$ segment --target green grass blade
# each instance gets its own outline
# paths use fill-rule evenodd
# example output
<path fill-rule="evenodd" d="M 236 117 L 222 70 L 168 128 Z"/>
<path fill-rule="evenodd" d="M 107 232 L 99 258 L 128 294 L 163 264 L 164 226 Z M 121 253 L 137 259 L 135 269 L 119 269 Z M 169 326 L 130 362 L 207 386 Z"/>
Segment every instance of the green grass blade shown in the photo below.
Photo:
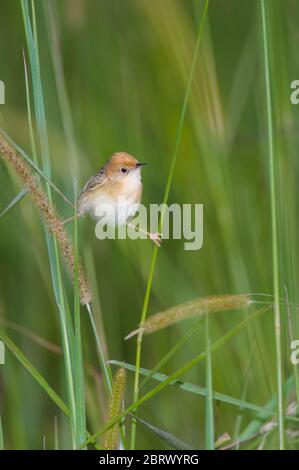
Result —
<path fill-rule="evenodd" d="M 153 434 L 159 438 L 172 448 L 178 450 L 191 450 L 195 448 L 192 446 L 166 431 L 159 428 L 136 416 L 135 417 L 136 422 L 137 420 L 137 424 L 139 424 Z"/>
<path fill-rule="evenodd" d="M 78 220 L 76 216 L 77 212 L 76 202 L 75 201 L 74 222 L 74 282 L 73 280 L 74 288 L 74 327 L 75 331 L 74 352 L 75 359 L 74 360 L 75 364 L 74 368 L 75 384 L 76 414 L 76 443 L 78 445 L 86 440 L 86 417 L 85 404 L 84 381 L 84 374 L 82 348 L 81 327 L 80 295 L 78 273 Z M 77 187 L 75 179 L 74 188 L 74 200 L 77 201 Z"/>
<path fill-rule="evenodd" d="M 259 430 L 261 426 L 261 417 L 258 417 L 258 419 L 255 419 L 249 423 L 243 431 L 240 436 L 240 439 L 244 439 L 247 438 L 258 431 L 260 431 Z M 275 409 L 277 408 L 277 404 L 278 400 L 277 395 L 275 395 L 266 403 L 265 407 L 265 411 L 270 412 L 268 411 L 273 411 L 276 416 Z M 283 390 L 285 395 L 288 395 L 292 390 L 294 386 L 294 378 L 295 377 L 291 376 L 285 381 Z M 288 419 L 293 420 L 291 416 L 288 416 Z"/>
<path fill-rule="evenodd" d="M 286 305 L 288 320 L 288 330 L 290 343 L 292 343 L 295 338 L 293 321 L 291 311 L 291 307 L 289 303 L 288 291 L 286 287 L 285 286 L 286 301 Z M 295 387 L 297 406 L 299 403 L 299 383 L 298 366 L 297 364 L 293 364 L 293 370 Z"/>
<path fill-rule="evenodd" d="M 70 422 L 73 444 L 75 447 L 76 435 L 76 411 L 75 388 L 72 366 L 72 362 L 74 359 L 72 356 L 72 352 L 71 339 L 68 331 L 72 326 L 67 327 L 67 322 L 66 305 L 65 305 L 63 288 L 61 274 L 58 249 L 56 241 L 54 239 L 53 246 L 53 250 L 51 247 L 49 254 L 51 260 L 51 264 L 55 271 L 51 272 L 54 291 L 56 291 L 56 300 L 58 308 L 62 340 L 66 379 L 67 386 L 68 400 L 70 412 Z M 57 263 L 55 267 L 55 262 Z"/>
<path fill-rule="evenodd" d="M 51 180 L 45 173 L 27 154 L 2 128 L 0 128 L 0 132 L 5 139 L 9 142 L 26 161 L 41 178 L 58 194 L 60 195 L 65 202 L 73 208 L 74 208 L 74 206 L 63 193 Z"/>
<path fill-rule="evenodd" d="M 88 439 L 82 446 L 94 441 L 98 437 L 104 433 L 105 431 L 118 422 L 129 413 L 134 411 L 138 407 L 157 395 L 160 391 L 164 390 L 167 386 L 187 372 L 206 357 L 206 351 L 204 351 L 198 355 L 171 375 L 162 383 L 155 387 L 135 402 L 134 402 L 116 418 L 107 423 L 103 428 Z M 246 327 L 254 320 L 269 310 L 269 307 L 264 307 L 254 312 L 211 345 L 211 351 L 213 352 L 222 346 L 230 339 Z"/>
<path fill-rule="evenodd" d="M 178 351 L 188 340 L 198 329 L 200 325 L 202 319 L 197 320 L 187 332 L 174 346 L 153 368 L 140 384 L 140 389 L 152 378 L 154 374 L 160 370 Z M 110 361 L 112 364 L 113 362 Z"/>
<path fill-rule="evenodd" d="M 55 238 L 45 231 L 45 235 L 47 244 L 53 288 L 58 309 L 60 323 L 64 357 L 65 371 L 70 417 L 70 424 L 73 447 L 76 447 L 76 408 L 74 380 L 72 367 L 74 363 L 73 344 L 73 326 L 70 322 L 70 317 L 67 313 L 67 308 L 65 300 L 58 247 Z M 28 50 L 33 90 L 34 107 L 41 154 L 43 171 L 49 180 L 51 176 L 51 165 L 47 129 L 45 109 L 41 79 L 38 46 L 38 39 L 35 14 L 35 5 L 33 0 L 31 2 L 32 25 L 31 22 L 28 0 L 21 0 L 22 11 Z M 52 203 L 51 187 L 46 182 L 46 190 L 49 199 Z"/>
<path fill-rule="evenodd" d="M 165 204 L 167 203 L 171 186 L 176 163 L 179 151 L 180 144 L 187 108 L 190 95 L 194 72 L 199 50 L 201 39 L 208 10 L 209 0 L 205 0 L 203 10 L 200 21 L 199 26 L 196 43 L 189 75 L 188 81 L 184 98 L 178 126 L 172 159 L 164 193 L 163 202 Z M 158 252 L 157 246 L 155 246 L 151 260 L 149 274 L 147 282 L 144 300 L 140 318 L 140 326 L 145 321 L 147 314 L 150 295 Z M 138 371 L 141 364 L 141 353 L 143 333 L 141 332 L 137 336 L 136 357 L 136 371 L 134 379 L 133 397 L 133 401 L 137 401 L 139 394 L 139 375 Z M 135 449 L 136 433 L 136 426 L 133 418 L 131 432 L 131 449 Z M 163 228 L 164 215 L 165 210 L 162 211 L 160 221 L 160 232 Z"/>
<path fill-rule="evenodd" d="M 235 398 L 225 394 L 213 391 L 212 396 L 213 400 L 215 400 L 234 406 L 247 409 L 253 412 L 259 413 L 263 413 L 265 417 L 270 416 L 274 416 L 274 412 L 265 410 L 264 407 L 251 403 L 242 399 Z M 187 392 L 197 395 L 205 397 L 207 396 L 207 389 L 201 386 L 179 380 L 176 380 L 170 383 L 171 386 L 177 387 Z M 139 373 L 146 377 L 152 376 L 150 378 L 159 382 L 163 382 L 168 379 L 168 375 L 160 373 L 155 373 L 153 376 L 151 370 L 143 368 L 139 368 Z M 129 364 L 123 361 L 111 360 L 109 363 L 117 366 L 126 368 L 127 370 L 135 372 L 136 368 L 133 364 Z"/>
<path fill-rule="evenodd" d="M 24 24 L 30 63 L 33 89 L 33 95 L 36 121 L 40 143 L 42 166 L 45 173 L 50 179 L 51 175 L 51 165 L 47 129 L 46 118 L 41 79 L 38 38 L 37 34 L 36 25 L 35 4 L 34 0 L 31 0 L 32 20 L 32 25 L 30 17 L 29 4 L 28 0 L 21 0 L 21 4 Z"/>
<path fill-rule="evenodd" d="M 0 450 L 4 450 L 4 441 L 3 430 L 2 423 L 1 414 L 0 417 Z"/>
<path fill-rule="evenodd" d="M 23 55 L 24 69 L 25 77 L 26 95 L 27 111 L 29 128 L 30 142 L 32 151 L 33 159 L 36 165 L 38 165 L 38 159 L 37 155 L 36 142 L 33 129 L 33 123 L 31 107 L 30 92 L 29 81 L 28 72 L 25 54 L 24 49 L 23 51 Z"/>
<path fill-rule="evenodd" d="M 45 392 L 57 407 L 67 416 L 69 416 L 69 411 L 66 404 L 64 402 L 54 390 L 47 382 L 37 369 L 33 365 L 24 354 L 17 346 L 4 332 L 0 331 L 0 338 L 22 366 L 28 371 L 33 378 L 40 386 Z M 58 437 L 57 426 L 56 423 L 54 428 L 55 438 L 55 448 L 58 448 Z M 1 441 L 1 418 L 0 420 L 0 443 Z M 90 437 L 90 432 L 87 432 L 87 436 Z M 55 419 L 55 424 L 57 421 Z M 94 446 L 97 448 L 99 446 Z"/>
<path fill-rule="evenodd" d="M 16 345 L 4 332 L 0 331 L 0 339 L 4 342 L 6 346 L 20 363 L 31 375 L 46 393 L 51 399 L 60 409 L 64 414 L 68 415 L 68 409 L 63 401 L 47 382 L 44 378 L 39 372 L 32 364 L 23 353 Z"/>
<path fill-rule="evenodd" d="M 209 328 L 209 315 L 207 314 L 205 315 L 206 337 L 206 348 L 207 352 L 206 363 L 206 392 L 205 415 L 205 444 L 207 450 L 214 450 L 214 443 L 215 439 L 214 432 L 214 419 L 213 396 L 212 368 L 212 361 L 211 344 Z"/>
<path fill-rule="evenodd" d="M 59 438 L 58 427 L 58 423 L 57 416 L 55 416 L 54 419 L 54 450 L 59 450 Z"/>
<path fill-rule="evenodd" d="M 95 339 L 98 356 L 101 370 L 105 378 L 105 384 L 107 388 L 108 393 L 111 394 L 112 392 L 112 376 L 110 368 L 107 364 L 106 361 L 101 343 L 100 338 L 98 334 L 95 322 L 93 316 L 91 306 L 88 304 L 86 305 L 89 316 L 90 321 Z"/>
<path fill-rule="evenodd" d="M 12 209 L 21 201 L 28 192 L 29 191 L 25 188 L 23 188 L 9 204 L 5 207 L 0 214 L 0 219 L 2 218 Z"/>
<path fill-rule="evenodd" d="M 243 388 L 241 396 L 242 399 L 245 400 L 248 390 L 249 381 L 252 364 L 253 353 L 256 347 L 256 342 L 254 341 L 251 346 L 251 349 L 249 354 L 248 361 L 244 370 L 244 379 Z M 240 413 L 236 418 L 234 429 L 233 437 L 236 442 L 239 438 L 243 417 Z M 238 445 L 237 448 L 238 450 Z"/>
<path fill-rule="evenodd" d="M 201 395 L 206 396 L 206 419 L 207 421 L 205 430 L 206 432 L 206 448 L 210 449 L 214 449 L 214 428 L 213 405 L 213 391 L 212 382 L 211 359 L 211 354 L 209 350 L 207 358 L 207 390 L 200 387 Z M 157 364 L 157 365 L 146 374 L 142 373 L 141 370 L 146 370 L 141 368 L 139 370 L 141 375 L 145 375 L 144 380 L 140 384 L 140 389 L 152 378 L 162 377 L 164 374 L 156 374 L 177 352 L 198 329 L 202 319 L 200 319 L 192 325 L 192 326 L 188 331 L 175 345 Z M 210 340 L 207 335 L 207 345 L 210 349 Z M 109 363 L 113 364 L 116 362 L 112 361 Z M 137 370 L 134 366 L 132 370 Z M 164 380 L 168 377 L 164 376 Z M 208 321 L 207 316 L 205 320 Z M 182 389 L 185 384 L 181 387 Z"/>
<path fill-rule="evenodd" d="M 92 308 L 90 304 L 86 305 L 91 326 L 95 341 L 96 349 L 98 357 L 100 369 L 102 373 L 104 378 L 103 383 L 108 396 L 111 396 L 112 392 L 112 385 L 113 379 L 111 369 L 108 363 L 104 353 L 105 345 L 98 331 L 96 323 L 94 317 Z M 122 425 L 120 432 L 120 436 L 123 448 L 125 449 L 127 448 L 125 436 L 125 429 Z M 89 266 L 92 272 L 91 278 L 95 279 L 95 275 L 93 263 L 93 260 L 91 260 L 90 251 L 89 253 Z"/>
<path fill-rule="evenodd" d="M 64 133 L 66 137 L 66 140 L 68 147 L 69 168 L 72 176 L 78 175 L 78 155 L 76 143 L 70 103 L 67 91 L 66 83 L 63 68 L 63 64 L 60 44 L 59 40 L 58 21 L 59 17 L 55 7 L 56 6 L 54 2 L 43 2 L 44 14 L 47 29 L 49 45 L 53 66 L 60 111 Z"/>
<path fill-rule="evenodd" d="M 277 211 L 276 181 L 275 170 L 274 139 L 274 132 L 271 88 L 272 90 L 270 68 L 270 53 L 269 51 L 271 38 L 269 32 L 270 28 L 269 11 L 269 2 L 265 0 L 260 0 L 262 21 L 263 52 L 264 58 L 264 69 L 266 97 L 267 122 L 268 144 L 269 171 L 270 179 L 271 215 L 272 247 L 273 269 L 274 308 L 274 328 L 276 352 L 277 387 L 278 403 L 278 417 L 279 439 L 280 450 L 283 450 L 285 446 L 284 425 L 283 383 L 282 357 L 281 334 L 280 304 L 279 299 L 280 295 L 279 288 L 279 274 L 278 251 Z"/>
<path fill-rule="evenodd" d="M 109 354 L 107 345 L 105 341 L 105 334 L 103 320 L 101 316 L 99 296 L 97 287 L 98 283 L 95 267 L 95 259 L 90 246 L 87 246 L 84 253 L 86 262 L 87 273 L 93 288 L 94 295 L 93 300 L 93 306 L 88 306 L 87 309 L 92 330 L 95 340 L 96 350 L 98 357 L 101 370 L 105 378 L 104 383 L 108 395 L 110 395 L 112 390 L 112 374 L 110 368 L 106 363 Z M 98 315 L 97 319 L 99 323 L 97 326 L 94 316 L 96 312 Z"/>

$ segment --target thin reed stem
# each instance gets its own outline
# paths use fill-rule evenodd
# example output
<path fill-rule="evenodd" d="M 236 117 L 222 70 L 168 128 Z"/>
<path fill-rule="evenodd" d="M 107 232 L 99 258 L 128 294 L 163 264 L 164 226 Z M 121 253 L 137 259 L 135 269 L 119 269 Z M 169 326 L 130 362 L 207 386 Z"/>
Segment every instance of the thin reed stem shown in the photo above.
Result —
<path fill-rule="evenodd" d="M 74 252 L 71 244 L 53 205 L 50 181 L 51 177 L 51 163 L 47 129 L 47 125 L 42 86 L 39 55 L 37 27 L 34 0 L 31 1 L 31 13 L 28 0 L 21 0 L 21 5 L 28 51 L 33 91 L 34 108 L 43 170 L 46 180 L 46 192 L 37 184 L 27 164 L 5 140 L 1 137 L 1 151 L 8 162 L 12 165 L 31 191 L 32 198 L 42 217 L 48 230 L 45 230 L 53 288 L 58 309 L 64 356 L 66 385 L 69 405 L 72 446 L 74 449 L 77 444 L 77 415 L 73 363 L 73 326 L 67 313 L 68 309 L 63 286 L 58 243 L 61 251 L 70 269 L 71 277 L 74 273 Z M 35 162 L 30 162 L 31 166 L 38 168 Z M 78 284 L 80 284 L 80 275 L 78 274 Z M 29 93 L 26 97 L 29 101 Z M 80 269 L 78 264 L 78 272 Z"/>
<path fill-rule="evenodd" d="M 86 306 L 88 313 L 93 332 L 95 339 L 96 345 L 100 366 L 101 369 L 105 379 L 104 382 L 109 395 L 112 393 L 112 375 L 110 367 L 107 363 L 104 354 L 99 335 L 98 334 L 95 322 L 93 316 L 92 309 L 90 304 L 87 304 Z"/>
<path fill-rule="evenodd" d="M 206 389 L 207 391 L 205 407 L 205 446 L 206 450 L 214 450 L 215 439 L 214 432 L 214 415 L 213 392 L 213 384 L 212 361 L 211 341 L 210 337 L 209 316 L 207 312 L 205 315 L 206 351 L 207 349 L 206 364 Z"/>
<path fill-rule="evenodd" d="M 78 230 L 77 217 L 75 217 L 74 230 L 74 278 L 73 282 L 74 288 L 74 331 L 75 335 L 74 346 L 74 359 L 75 365 L 74 369 L 75 385 L 76 413 L 76 439 L 77 445 L 85 441 L 86 439 L 86 419 L 85 402 L 84 379 L 83 354 L 82 351 L 81 322 L 80 299 L 79 274 L 78 238 Z M 77 184 L 74 178 L 74 186 L 75 216 L 77 212 Z"/>
<path fill-rule="evenodd" d="M 280 292 L 279 283 L 278 243 L 277 218 L 277 201 L 276 188 L 275 167 L 273 111 L 272 106 L 270 68 L 270 60 L 269 45 L 270 41 L 269 24 L 269 10 L 267 6 L 269 2 L 265 0 L 261 0 L 262 32 L 263 41 L 264 71 L 266 98 L 267 124 L 268 150 L 270 185 L 271 211 L 272 252 L 273 264 L 273 278 L 274 300 L 274 326 L 276 353 L 277 387 L 278 403 L 278 418 L 279 440 L 279 446 L 282 451 L 285 447 L 284 424 L 283 401 L 283 380 L 282 357 L 281 328 L 279 292 Z"/>
<path fill-rule="evenodd" d="M 63 200 L 70 206 L 74 209 L 74 206 L 65 195 L 52 181 L 46 174 L 44 171 L 39 168 L 39 167 L 26 153 L 5 131 L 1 128 L 0 129 L 0 136 L 1 136 L 20 154 L 24 159 L 34 170 L 55 192 L 60 195 Z"/>
<path fill-rule="evenodd" d="M 143 380 L 140 384 L 140 389 L 164 366 L 177 352 L 180 348 L 182 348 L 191 336 L 199 329 L 201 321 L 201 319 L 198 319 L 192 326 L 183 337 L 180 338 L 176 343 L 159 361 L 151 370 L 150 372 Z"/>
<path fill-rule="evenodd" d="M 104 433 L 125 416 L 133 411 L 163 390 L 170 384 L 187 372 L 206 357 L 208 351 L 204 350 L 187 363 L 180 368 L 175 372 L 167 377 L 163 382 L 156 386 L 132 404 L 115 418 L 108 423 L 101 429 L 88 439 L 82 446 L 95 441 L 95 439 Z M 217 340 L 211 345 L 211 352 L 215 351 L 226 343 L 231 338 L 249 325 L 254 320 L 270 309 L 267 307 L 263 307 L 253 313 L 233 328 L 233 329 Z"/>
<path fill-rule="evenodd" d="M 64 259 L 71 278 L 73 281 L 74 271 L 74 250 L 73 245 L 64 228 L 62 219 L 58 215 L 56 209 L 52 203 L 50 188 L 48 188 L 48 195 L 45 193 L 32 174 L 30 168 L 11 145 L 0 135 L 0 153 L 9 165 L 13 168 L 16 173 L 22 180 L 30 192 L 32 199 L 42 218 L 47 229 L 46 237 L 51 235 L 55 236 Z M 81 304 L 85 305 L 91 301 L 91 293 L 82 264 L 78 262 L 78 279 L 80 291 Z M 47 237 L 47 244 L 51 243 Z"/>
<path fill-rule="evenodd" d="M 197 59 L 203 31 L 208 9 L 209 0 L 205 0 L 202 15 L 200 21 L 198 33 L 187 85 L 179 121 L 171 164 L 167 180 L 163 199 L 163 203 L 166 204 L 168 200 L 176 162 L 178 155 L 182 133 L 184 123 L 186 115 L 188 103 L 191 91 L 191 87 L 192 83 Z M 150 295 L 158 252 L 158 247 L 155 245 L 151 260 L 149 274 L 147 282 L 144 300 L 140 318 L 140 326 L 145 321 L 147 314 Z M 141 329 L 137 337 L 136 358 L 135 362 L 136 368 L 134 379 L 133 402 L 138 401 L 139 389 L 139 372 L 141 361 L 141 354 L 143 333 Z M 131 434 L 131 449 L 135 450 L 136 434 L 136 422 L 133 417 L 132 421 Z M 165 213 L 165 208 L 161 213 L 159 233 L 162 231 Z"/>

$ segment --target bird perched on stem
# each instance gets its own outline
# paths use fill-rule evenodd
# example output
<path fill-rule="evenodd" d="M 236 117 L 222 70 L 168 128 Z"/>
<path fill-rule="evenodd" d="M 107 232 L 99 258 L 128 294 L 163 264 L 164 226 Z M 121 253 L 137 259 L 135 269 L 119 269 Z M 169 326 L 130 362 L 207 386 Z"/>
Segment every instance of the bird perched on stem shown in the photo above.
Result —
<path fill-rule="evenodd" d="M 145 164 L 139 162 L 132 156 L 124 152 L 119 152 L 112 155 L 105 165 L 93 176 L 88 180 L 78 199 L 78 215 L 83 216 L 87 213 L 98 221 L 98 209 L 103 205 L 110 205 L 114 216 L 120 198 L 123 202 L 124 214 L 118 214 L 116 221 L 114 220 L 116 225 L 126 225 L 132 228 L 136 228 L 130 222 L 130 220 L 138 210 L 138 206 L 141 201 L 142 191 L 141 170 Z M 162 245 L 161 234 L 148 232 L 138 227 L 139 231 L 145 233 L 158 246 Z"/>

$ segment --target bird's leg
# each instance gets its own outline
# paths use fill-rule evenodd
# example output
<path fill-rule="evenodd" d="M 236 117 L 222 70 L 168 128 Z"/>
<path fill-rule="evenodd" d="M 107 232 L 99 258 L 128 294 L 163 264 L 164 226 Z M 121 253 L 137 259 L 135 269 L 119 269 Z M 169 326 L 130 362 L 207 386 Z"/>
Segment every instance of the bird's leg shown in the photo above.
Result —
<path fill-rule="evenodd" d="M 71 217 L 66 219 L 62 222 L 64 226 L 65 223 L 66 224 L 75 219 L 75 216 L 73 216 Z"/>
<path fill-rule="evenodd" d="M 152 233 L 142 229 L 139 227 L 137 228 L 134 224 L 128 223 L 127 222 L 127 226 L 145 234 L 159 247 L 161 247 L 162 241 L 161 236 L 162 238 L 162 234 L 160 233 Z"/>

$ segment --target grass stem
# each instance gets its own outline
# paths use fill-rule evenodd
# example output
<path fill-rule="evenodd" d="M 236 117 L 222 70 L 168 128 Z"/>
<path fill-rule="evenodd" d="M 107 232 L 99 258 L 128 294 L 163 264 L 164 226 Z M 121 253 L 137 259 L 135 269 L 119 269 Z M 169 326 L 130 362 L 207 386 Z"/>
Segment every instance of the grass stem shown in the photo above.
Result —
<path fill-rule="evenodd" d="M 281 342 L 281 321 L 280 317 L 279 282 L 278 244 L 277 217 L 277 199 L 276 190 L 275 167 L 274 144 L 274 131 L 272 102 L 271 91 L 270 59 L 269 42 L 270 44 L 269 20 L 269 10 L 267 6 L 269 2 L 265 0 L 261 0 L 262 32 L 263 42 L 264 70 L 266 97 L 267 125 L 268 149 L 270 184 L 271 212 L 272 251 L 273 265 L 273 278 L 274 300 L 274 326 L 276 354 L 277 387 L 278 403 L 278 414 L 279 446 L 282 451 L 285 447 L 284 428 L 283 391 L 282 349 Z"/>
<path fill-rule="evenodd" d="M 164 205 L 167 203 L 173 177 L 176 161 L 178 156 L 183 127 L 186 115 L 188 103 L 191 91 L 191 87 L 193 78 L 204 26 L 207 15 L 209 0 L 205 0 L 202 15 L 200 20 L 196 43 L 187 85 L 179 121 L 171 164 L 167 180 L 163 201 Z M 145 321 L 147 314 L 150 295 L 158 252 L 158 247 L 155 246 L 151 260 L 149 274 L 147 282 L 144 300 L 140 320 L 140 326 Z M 141 361 L 141 355 L 143 331 L 140 331 L 137 338 L 136 355 L 136 370 L 134 380 L 133 400 L 135 403 L 138 399 L 139 391 L 139 372 Z M 136 422 L 133 417 L 132 421 L 131 436 L 131 449 L 135 450 L 136 432 Z M 161 212 L 160 225 L 160 233 L 162 230 L 165 210 Z"/>

